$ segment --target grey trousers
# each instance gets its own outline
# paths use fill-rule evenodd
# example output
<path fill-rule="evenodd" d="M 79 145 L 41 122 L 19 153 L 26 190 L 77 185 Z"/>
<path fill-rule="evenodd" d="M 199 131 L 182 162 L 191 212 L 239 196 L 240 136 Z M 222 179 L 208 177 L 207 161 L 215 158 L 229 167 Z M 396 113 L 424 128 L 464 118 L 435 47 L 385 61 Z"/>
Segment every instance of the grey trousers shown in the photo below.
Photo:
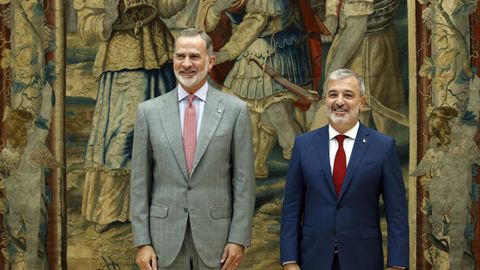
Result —
<path fill-rule="evenodd" d="M 195 247 L 191 232 L 190 225 L 188 221 L 183 243 L 181 248 L 177 257 L 174 261 L 169 267 L 163 268 L 158 268 L 158 270 L 218 270 L 221 268 L 213 268 L 209 267 L 201 260 Z"/>

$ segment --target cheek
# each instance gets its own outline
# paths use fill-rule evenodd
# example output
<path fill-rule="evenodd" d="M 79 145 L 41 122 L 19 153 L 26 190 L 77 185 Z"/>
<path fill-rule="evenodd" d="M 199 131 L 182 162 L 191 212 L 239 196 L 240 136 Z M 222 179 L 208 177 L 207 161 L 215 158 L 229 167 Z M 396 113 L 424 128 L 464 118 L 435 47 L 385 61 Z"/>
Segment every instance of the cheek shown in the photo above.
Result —
<path fill-rule="evenodd" d="M 213 66 L 213 63 L 209 62 L 211 61 L 206 61 L 204 65 L 204 67 L 206 70 L 210 70 Z"/>
<path fill-rule="evenodd" d="M 328 108 L 331 108 L 333 105 L 335 101 L 334 100 L 330 100 L 328 98 L 325 102 L 325 106 Z"/>
<path fill-rule="evenodd" d="M 174 61 L 173 64 L 173 66 L 175 70 L 179 70 L 180 69 L 182 64 L 180 64 L 182 63 L 178 61 Z"/>

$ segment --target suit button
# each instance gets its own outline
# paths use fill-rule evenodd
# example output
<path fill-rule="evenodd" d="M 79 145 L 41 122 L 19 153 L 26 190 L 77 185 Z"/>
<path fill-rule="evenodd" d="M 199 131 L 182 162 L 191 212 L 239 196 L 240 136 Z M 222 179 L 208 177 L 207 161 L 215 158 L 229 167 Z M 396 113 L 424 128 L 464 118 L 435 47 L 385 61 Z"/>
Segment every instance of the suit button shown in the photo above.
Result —
<path fill-rule="evenodd" d="M 184 208 L 184 212 L 187 213 L 188 213 L 188 208 Z"/>
<path fill-rule="evenodd" d="M 190 186 L 188 186 L 187 189 L 189 191 L 193 188 Z"/>

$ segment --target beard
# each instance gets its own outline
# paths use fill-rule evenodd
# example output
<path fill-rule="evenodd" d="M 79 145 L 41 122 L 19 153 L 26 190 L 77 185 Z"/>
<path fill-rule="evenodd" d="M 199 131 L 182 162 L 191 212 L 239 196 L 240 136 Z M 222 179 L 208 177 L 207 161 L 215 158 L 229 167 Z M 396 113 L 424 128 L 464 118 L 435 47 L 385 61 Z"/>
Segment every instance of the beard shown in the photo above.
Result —
<path fill-rule="evenodd" d="M 332 109 L 332 107 L 328 107 L 326 108 L 326 112 L 330 121 L 336 125 L 340 125 L 346 123 L 350 123 L 358 121 L 360 112 L 360 105 L 350 108 L 345 115 L 341 116 L 337 116 L 334 112 L 339 111 L 347 110 L 345 106 L 340 107 L 334 105 Z"/>
<path fill-rule="evenodd" d="M 197 73 L 192 77 L 183 77 L 180 71 L 182 70 L 178 70 L 174 69 L 174 73 L 176 78 L 181 85 L 187 88 L 188 88 L 192 87 L 196 85 L 206 77 L 208 70 L 208 61 L 206 61 L 204 68 L 200 70 L 196 70 Z M 189 70 L 195 70 L 194 66 Z"/>

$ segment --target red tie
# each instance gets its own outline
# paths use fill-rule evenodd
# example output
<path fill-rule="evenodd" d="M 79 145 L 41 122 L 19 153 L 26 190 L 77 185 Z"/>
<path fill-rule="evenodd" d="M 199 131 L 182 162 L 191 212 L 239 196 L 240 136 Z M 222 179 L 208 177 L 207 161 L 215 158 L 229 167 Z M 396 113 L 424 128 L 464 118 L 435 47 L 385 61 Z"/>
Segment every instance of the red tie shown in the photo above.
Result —
<path fill-rule="evenodd" d="M 195 108 L 192 103 L 195 98 L 195 95 L 188 95 L 188 104 L 185 109 L 184 118 L 183 139 L 184 151 L 186 160 L 187 170 L 188 174 L 190 175 L 192 169 L 196 146 L 196 131 L 197 127 L 196 118 L 196 113 Z"/>
<path fill-rule="evenodd" d="M 344 179 L 346 172 L 346 155 L 343 146 L 343 142 L 346 136 L 344 135 L 337 135 L 336 138 L 338 142 L 338 149 L 335 156 L 333 172 L 333 179 L 336 191 L 337 197 L 340 195 L 341 190 Z"/>

